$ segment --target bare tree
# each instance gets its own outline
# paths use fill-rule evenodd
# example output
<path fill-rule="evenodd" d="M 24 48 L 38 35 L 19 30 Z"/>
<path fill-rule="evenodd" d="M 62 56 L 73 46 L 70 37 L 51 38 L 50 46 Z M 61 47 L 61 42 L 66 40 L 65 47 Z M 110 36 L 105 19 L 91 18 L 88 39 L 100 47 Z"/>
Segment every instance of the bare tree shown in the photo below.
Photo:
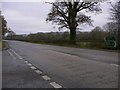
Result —
<path fill-rule="evenodd" d="M 116 22 L 110 22 L 106 23 L 103 27 L 105 30 L 106 31 L 110 34 L 114 35 L 118 35 L 118 29 L 117 31 L 118 27 L 118 24 L 117 26 Z"/>
<path fill-rule="evenodd" d="M 91 16 L 88 16 L 81 12 L 81 11 L 88 10 L 86 11 L 100 12 L 101 10 L 99 6 L 99 3 L 97 2 L 80 2 L 80 0 L 77 0 L 77 2 L 73 0 L 73 2 L 70 2 L 66 0 L 66 2 L 61 2 L 49 3 L 52 4 L 52 8 L 50 13 L 48 15 L 47 19 L 45 20 L 50 21 L 53 23 L 58 23 L 56 24 L 60 25 L 59 29 L 64 28 L 64 27 L 69 29 L 70 31 L 70 42 L 73 44 L 77 43 L 76 42 L 76 31 L 78 28 L 78 26 L 84 23 L 86 23 L 90 25 L 92 25 L 91 21 L 92 23 L 92 21 L 90 17 Z"/>
<path fill-rule="evenodd" d="M 110 9 L 111 11 L 111 19 L 118 22 L 119 23 L 118 21 L 120 21 L 120 1 L 119 1 L 114 5 L 111 4 L 112 8 Z"/>
<path fill-rule="evenodd" d="M 7 31 L 7 22 L 3 16 L 1 14 L 0 16 L 2 27 L 2 35 L 6 35 L 5 34 Z"/>
<path fill-rule="evenodd" d="M 120 1 L 119 1 L 117 2 L 115 3 L 117 4 L 113 5 L 111 3 L 112 8 L 111 9 L 111 18 L 114 22 L 115 20 L 115 22 L 117 26 L 117 30 L 118 32 L 117 36 L 118 40 L 117 38 L 118 45 L 118 49 L 120 49 Z"/>

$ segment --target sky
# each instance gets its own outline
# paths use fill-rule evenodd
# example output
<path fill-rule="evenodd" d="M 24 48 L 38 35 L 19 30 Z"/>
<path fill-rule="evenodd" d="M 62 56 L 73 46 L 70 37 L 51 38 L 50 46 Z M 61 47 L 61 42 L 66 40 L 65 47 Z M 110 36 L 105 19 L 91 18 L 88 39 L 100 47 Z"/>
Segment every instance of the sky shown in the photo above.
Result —
<path fill-rule="evenodd" d="M 13 31 L 17 34 L 25 34 L 41 32 L 49 32 L 53 31 L 51 32 L 59 31 L 57 26 L 54 24 L 52 25 L 51 23 L 47 23 L 46 21 L 47 15 L 50 11 L 52 6 L 49 4 L 44 2 L 40 2 L 34 1 L 35 2 L 26 1 L 28 0 L 18 2 L 14 0 L 10 2 L 10 0 L 4 0 L 6 1 L 2 1 L 2 13 L 4 16 L 7 22 L 8 27 L 10 27 L 12 31 Z M 85 13 L 90 16 L 92 17 L 90 18 L 94 20 L 93 25 L 95 26 L 93 27 L 86 25 L 88 26 L 81 26 L 83 32 L 84 31 L 89 31 L 95 27 L 97 26 L 101 26 L 101 27 L 107 23 L 108 22 L 109 22 L 110 13 L 109 8 L 110 10 L 110 4 L 107 3 L 109 2 L 106 2 L 101 4 L 102 12 L 101 14 L 96 15 L 92 13 Z M 56 26 L 55 28 L 53 27 Z M 64 29 L 63 31 L 65 31 Z"/>

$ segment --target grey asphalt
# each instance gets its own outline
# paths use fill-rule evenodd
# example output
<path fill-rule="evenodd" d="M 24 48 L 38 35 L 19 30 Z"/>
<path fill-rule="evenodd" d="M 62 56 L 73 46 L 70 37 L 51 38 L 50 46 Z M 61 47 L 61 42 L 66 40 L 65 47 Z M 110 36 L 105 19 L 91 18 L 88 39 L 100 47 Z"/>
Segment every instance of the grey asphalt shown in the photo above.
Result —
<path fill-rule="evenodd" d="M 2 50 L 0 48 L 0 90 L 2 89 Z"/>
<path fill-rule="evenodd" d="M 3 65 L 2 70 L 2 86 L 3 90 L 5 88 L 52 88 L 54 87 L 50 86 L 49 82 L 45 81 L 42 77 L 39 77 L 41 76 L 34 71 L 35 70 L 30 69 L 30 67 L 25 64 L 24 60 L 20 60 L 17 56 L 14 55 L 14 53 L 12 53 L 9 49 L 9 51 L 14 57 L 10 55 L 7 51 L 8 50 L 5 50 L 2 52 L 3 56 L 3 60 L 2 65 L 3 63 L 2 67 Z"/>
<path fill-rule="evenodd" d="M 57 82 L 64 87 L 69 88 L 117 88 L 118 86 L 118 53 L 116 52 L 110 52 L 94 50 L 86 49 L 82 49 L 66 47 L 56 46 L 48 45 L 34 44 L 25 42 L 15 41 L 7 41 L 12 49 L 15 51 L 25 59 L 29 61 L 34 65 L 43 71 L 48 75 L 55 81 Z M 24 80 L 27 85 L 28 82 L 31 86 L 32 81 L 30 81 L 27 79 L 28 80 Z M 13 63 L 11 64 L 16 66 L 16 64 L 22 61 L 20 61 L 19 59 L 16 63 Z M 4 65 L 5 61 L 3 64 L 3 69 L 9 66 Z M 18 73 L 22 70 L 24 69 L 22 68 L 18 69 L 17 69 L 14 71 L 20 70 Z M 28 72 L 27 68 L 22 72 Z M 3 79 L 6 83 L 6 78 L 3 77 Z M 8 58 L 6 57 L 2 56 L 4 57 L 2 58 Z M 35 76 L 31 76 L 31 78 L 33 77 Z M 30 71 L 31 73 L 33 72 L 31 71 Z M 37 79 L 35 78 L 34 78 L 35 80 Z M 34 88 L 34 83 L 33 86 Z"/>

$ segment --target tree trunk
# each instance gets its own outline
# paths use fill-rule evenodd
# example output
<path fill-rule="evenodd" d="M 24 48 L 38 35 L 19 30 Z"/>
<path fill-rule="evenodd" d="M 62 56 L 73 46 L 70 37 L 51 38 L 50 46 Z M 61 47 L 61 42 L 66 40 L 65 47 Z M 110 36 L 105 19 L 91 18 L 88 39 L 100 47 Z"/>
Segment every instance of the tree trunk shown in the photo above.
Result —
<path fill-rule="evenodd" d="M 120 52 L 120 12 L 118 15 L 118 49 Z"/>
<path fill-rule="evenodd" d="M 69 12 L 68 16 L 69 18 L 68 19 L 69 23 L 68 23 L 70 31 L 70 43 L 72 44 L 76 44 L 76 26 L 77 28 L 76 23 L 76 18 L 75 20 L 77 13 L 76 12 L 75 5 L 73 8 L 72 5 L 73 4 L 69 3 Z"/>
<path fill-rule="evenodd" d="M 72 44 L 76 44 L 76 29 L 74 28 L 70 28 L 70 43 Z"/>

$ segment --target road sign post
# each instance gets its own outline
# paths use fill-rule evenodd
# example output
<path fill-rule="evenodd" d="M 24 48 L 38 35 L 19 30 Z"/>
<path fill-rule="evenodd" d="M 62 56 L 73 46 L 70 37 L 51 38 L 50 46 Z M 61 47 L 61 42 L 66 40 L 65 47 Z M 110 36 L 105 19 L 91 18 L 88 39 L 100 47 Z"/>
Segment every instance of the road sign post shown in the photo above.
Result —
<path fill-rule="evenodd" d="M 116 48 L 116 41 L 115 36 L 109 36 L 105 37 L 105 43 L 108 48 L 113 48 L 111 49 Z"/>

